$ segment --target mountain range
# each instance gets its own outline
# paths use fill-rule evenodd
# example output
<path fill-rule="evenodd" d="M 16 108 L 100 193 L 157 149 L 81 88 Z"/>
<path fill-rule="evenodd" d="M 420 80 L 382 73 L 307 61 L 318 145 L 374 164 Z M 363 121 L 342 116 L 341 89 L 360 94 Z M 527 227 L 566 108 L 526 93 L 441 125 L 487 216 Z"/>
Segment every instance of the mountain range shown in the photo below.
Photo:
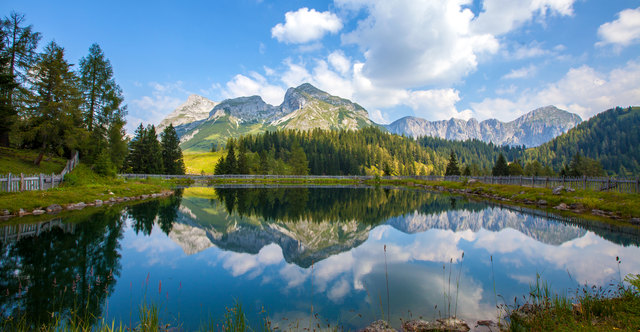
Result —
<path fill-rule="evenodd" d="M 466 120 L 454 119 L 438 121 L 430 121 L 415 117 L 405 117 L 386 125 L 379 125 L 370 120 L 368 113 L 363 107 L 347 99 L 331 95 L 306 83 L 294 88 L 288 88 L 282 104 L 275 106 L 265 103 L 260 96 L 241 97 L 230 99 L 217 103 L 200 96 L 192 95 L 161 122 L 159 130 L 172 123 L 181 139 L 182 150 L 199 151 L 209 151 L 212 144 L 223 145 L 229 137 L 262 132 L 267 130 L 284 129 L 308 130 L 313 128 L 328 129 L 344 129 L 355 130 L 372 125 L 381 127 L 392 133 L 413 137 L 430 136 L 453 140 L 477 139 L 486 142 L 492 142 L 497 145 L 524 145 L 528 147 L 538 146 L 571 129 L 582 121 L 578 115 L 561 110 L 552 105 L 534 110 L 513 121 L 505 123 L 495 119 L 484 120 L 480 122 L 475 119 Z"/>

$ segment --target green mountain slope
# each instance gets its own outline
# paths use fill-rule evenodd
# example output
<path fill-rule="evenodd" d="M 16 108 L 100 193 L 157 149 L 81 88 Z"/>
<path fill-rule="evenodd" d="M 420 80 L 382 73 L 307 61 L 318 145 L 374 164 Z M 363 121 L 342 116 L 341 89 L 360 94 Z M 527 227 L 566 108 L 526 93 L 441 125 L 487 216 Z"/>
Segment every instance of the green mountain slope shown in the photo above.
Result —
<path fill-rule="evenodd" d="M 568 164 L 573 156 L 577 153 L 599 161 L 603 167 L 609 174 L 626 175 L 640 175 L 640 107 L 630 107 L 625 109 L 618 107 L 601 113 L 580 124 L 566 133 L 534 149 L 527 150 L 527 159 L 539 161 L 543 164 L 550 164 L 555 170 L 559 170 L 563 165 Z"/>
<path fill-rule="evenodd" d="M 367 111 L 359 105 L 345 99 L 331 95 L 307 83 L 295 88 L 290 88 L 286 93 L 283 103 L 278 106 L 273 106 L 266 103 L 258 96 L 242 97 L 226 100 L 218 104 L 211 110 L 207 119 L 198 123 L 186 124 L 177 127 L 178 131 L 185 132 L 181 139 L 181 146 L 183 150 L 190 152 L 200 152 L 209 151 L 212 144 L 224 145 L 229 137 L 236 138 L 242 135 L 260 133 L 269 130 L 284 129 L 307 130 L 318 128 L 330 130 L 337 130 L 344 129 L 355 130 L 375 124 L 369 119 Z"/>

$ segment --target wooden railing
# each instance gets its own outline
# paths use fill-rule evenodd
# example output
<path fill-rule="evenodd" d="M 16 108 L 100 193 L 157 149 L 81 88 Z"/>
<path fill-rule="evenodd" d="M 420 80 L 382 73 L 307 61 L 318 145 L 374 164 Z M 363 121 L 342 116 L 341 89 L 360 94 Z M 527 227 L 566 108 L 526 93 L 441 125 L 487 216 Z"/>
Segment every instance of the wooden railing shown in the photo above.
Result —
<path fill-rule="evenodd" d="M 33 175 L 15 174 L 0 175 L 0 192 L 14 192 L 36 190 L 45 190 L 59 186 L 64 181 L 64 176 L 75 168 L 79 162 L 79 153 L 76 151 L 71 159 L 67 160 L 65 167 L 60 174 L 37 174 Z"/>
<path fill-rule="evenodd" d="M 491 184 L 503 184 L 516 185 L 528 187 L 551 188 L 562 186 L 566 188 L 591 190 L 596 191 L 609 191 L 623 193 L 640 193 L 640 178 L 589 177 L 552 177 L 530 176 L 503 176 L 499 177 L 491 176 L 439 176 L 431 175 L 429 176 L 383 176 L 382 179 L 410 179 L 432 181 L 450 181 L 459 182 L 473 180 L 484 183 Z M 345 179 L 356 180 L 372 180 L 376 176 L 316 176 L 312 175 L 308 176 L 294 175 L 198 175 L 194 174 L 188 175 L 131 174 L 120 174 L 119 176 L 125 178 L 160 178 L 165 179 L 188 178 L 196 180 L 235 179 L 314 179 L 341 180 Z"/>

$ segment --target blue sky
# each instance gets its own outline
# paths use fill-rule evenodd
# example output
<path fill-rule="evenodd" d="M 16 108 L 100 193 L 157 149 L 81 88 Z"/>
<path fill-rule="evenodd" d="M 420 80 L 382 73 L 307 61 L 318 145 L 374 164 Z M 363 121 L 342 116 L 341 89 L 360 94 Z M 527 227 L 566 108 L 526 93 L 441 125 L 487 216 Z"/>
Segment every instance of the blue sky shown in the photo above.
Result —
<path fill-rule="evenodd" d="M 613 106 L 640 105 L 640 2 L 636 0 L 434 0 L 426 1 L 408 0 L 260 1 L 256 0 L 214 1 L 23 1 L 5 0 L 0 5 L 0 12 L 4 17 L 13 10 L 26 15 L 27 23 L 43 34 L 41 47 L 53 40 L 65 48 L 68 61 L 76 64 L 92 43 L 98 42 L 113 65 L 117 81 L 124 91 L 129 113 L 127 129 L 132 130 L 139 123 L 157 123 L 194 92 L 218 102 L 226 98 L 257 94 L 273 105 L 281 104 L 286 88 L 308 82 L 330 93 L 350 99 L 365 106 L 374 122 L 389 122 L 408 115 L 434 120 L 457 118 L 499 119 L 507 122 L 533 109 L 551 104 L 578 114 L 586 119 Z"/>

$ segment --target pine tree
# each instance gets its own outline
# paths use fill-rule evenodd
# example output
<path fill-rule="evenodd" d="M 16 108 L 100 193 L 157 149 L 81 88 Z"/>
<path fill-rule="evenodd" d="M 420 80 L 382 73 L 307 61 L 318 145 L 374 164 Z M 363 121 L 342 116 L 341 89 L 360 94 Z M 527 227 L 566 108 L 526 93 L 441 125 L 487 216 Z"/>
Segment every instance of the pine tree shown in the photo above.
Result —
<path fill-rule="evenodd" d="M 143 140 L 145 133 L 145 129 L 141 122 L 135 132 L 134 137 L 129 143 L 127 159 L 127 165 L 128 171 L 134 174 L 141 174 L 145 173 L 143 162 L 144 157 L 143 144 Z"/>
<path fill-rule="evenodd" d="M 496 162 L 495 166 L 493 167 L 492 174 L 494 176 L 508 176 L 509 174 L 509 169 L 505 158 L 502 153 L 500 153 Z"/>
<path fill-rule="evenodd" d="M 35 93 L 29 102 L 30 106 L 25 118 L 27 122 L 27 129 L 24 134 L 31 144 L 40 149 L 40 154 L 34 163 L 38 165 L 46 151 L 60 155 L 78 148 L 87 137 L 86 131 L 83 127 L 80 109 L 80 94 L 77 88 L 77 76 L 70 69 L 71 65 L 64 59 L 64 50 L 52 41 L 45 49 L 40 59 L 31 72 Z"/>
<path fill-rule="evenodd" d="M 227 147 L 228 151 L 225 162 L 225 174 L 238 174 L 238 166 L 235 154 L 234 145 L 234 144 L 233 140 L 229 140 Z"/>
<path fill-rule="evenodd" d="M 185 174 L 185 167 L 182 152 L 179 145 L 179 139 L 174 127 L 171 123 L 168 127 L 166 127 L 161 135 L 162 155 L 163 165 L 165 174 L 181 175 Z"/>
<path fill-rule="evenodd" d="M 3 86 L 1 91 L 3 100 L 4 99 L 0 115 L 0 145 L 9 146 L 9 133 L 18 119 L 19 109 L 24 107 L 22 100 L 28 100 L 31 95 L 30 91 L 27 87 L 28 77 L 28 73 L 38 59 L 37 46 L 41 37 L 39 32 L 34 32 L 31 25 L 27 26 L 23 26 L 25 16 L 12 11 L 11 14 L 0 21 L 0 35 L 4 47 L 0 51 L 0 58 L 6 58 L 7 63 L 6 67 L 2 67 L 3 73 L 8 75 L 13 82 Z"/>
<path fill-rule="evenodd" d="M 145 130 L 142 142 L 143 152 L 143 166 L 145 174 L 163 174 L 163 167 L 162 148 L 158 140 L 154 125 L 149 125 Z"/>
<path fill-rule="evenodd" d="M 461 174 L 456 157 L 455 153 L 451 150 L 449 161 L 446 167 L 445 176 L 453 176 L 457 175 L 457 176 L 461 175 Z"/>
<path fill-rule="evenodd" d="M 0 29 L 0 146 L 9 146 L 9 135 L 14 123 L 17 119 L 17 113 L 11 102 L 11 93 L 18 85 L 9 70 L 10 60 L 9 56 L 5 54 L 4 31 Z"/>
<path fill-rule="evenodd" d="M 289 160 L 289 164 L 292 169 L 292 173 L 295 175 L 307 175 L 309 172 L 308 161 L 306 155 L 304 151 L 300 145 L 295 142 L 291 149 Z"/>
<path fill-rule="evenodd" d="M 124 100 L 120 87 L 116 84 L 113 74 L 113 70 L 109 60 L 105 58 L 104 54 L 98 44 L 93 44 L 89 49 L 89 54 L 81 59 L 79 71 L 80 81 L 79 87 L 83 98 L 82 108 L 84 121 L 87 129 L 91 134 L 91 140 L 87 145 L 89 159 L 92 159 L 106 149 L 119 146 L 124 139 L 124 135 L 116 135 L 125 122 L 126 106 L 121 105 Z M 109 151 L 113 162 L 123 159 L 117 151 Z"/>
<path fill-rule="evenodd" d="M 239 146 L 239 150 L 237 162 L 238 174 L 250 174 L 246 151 L 246 147 L 242 144 Z"/>

